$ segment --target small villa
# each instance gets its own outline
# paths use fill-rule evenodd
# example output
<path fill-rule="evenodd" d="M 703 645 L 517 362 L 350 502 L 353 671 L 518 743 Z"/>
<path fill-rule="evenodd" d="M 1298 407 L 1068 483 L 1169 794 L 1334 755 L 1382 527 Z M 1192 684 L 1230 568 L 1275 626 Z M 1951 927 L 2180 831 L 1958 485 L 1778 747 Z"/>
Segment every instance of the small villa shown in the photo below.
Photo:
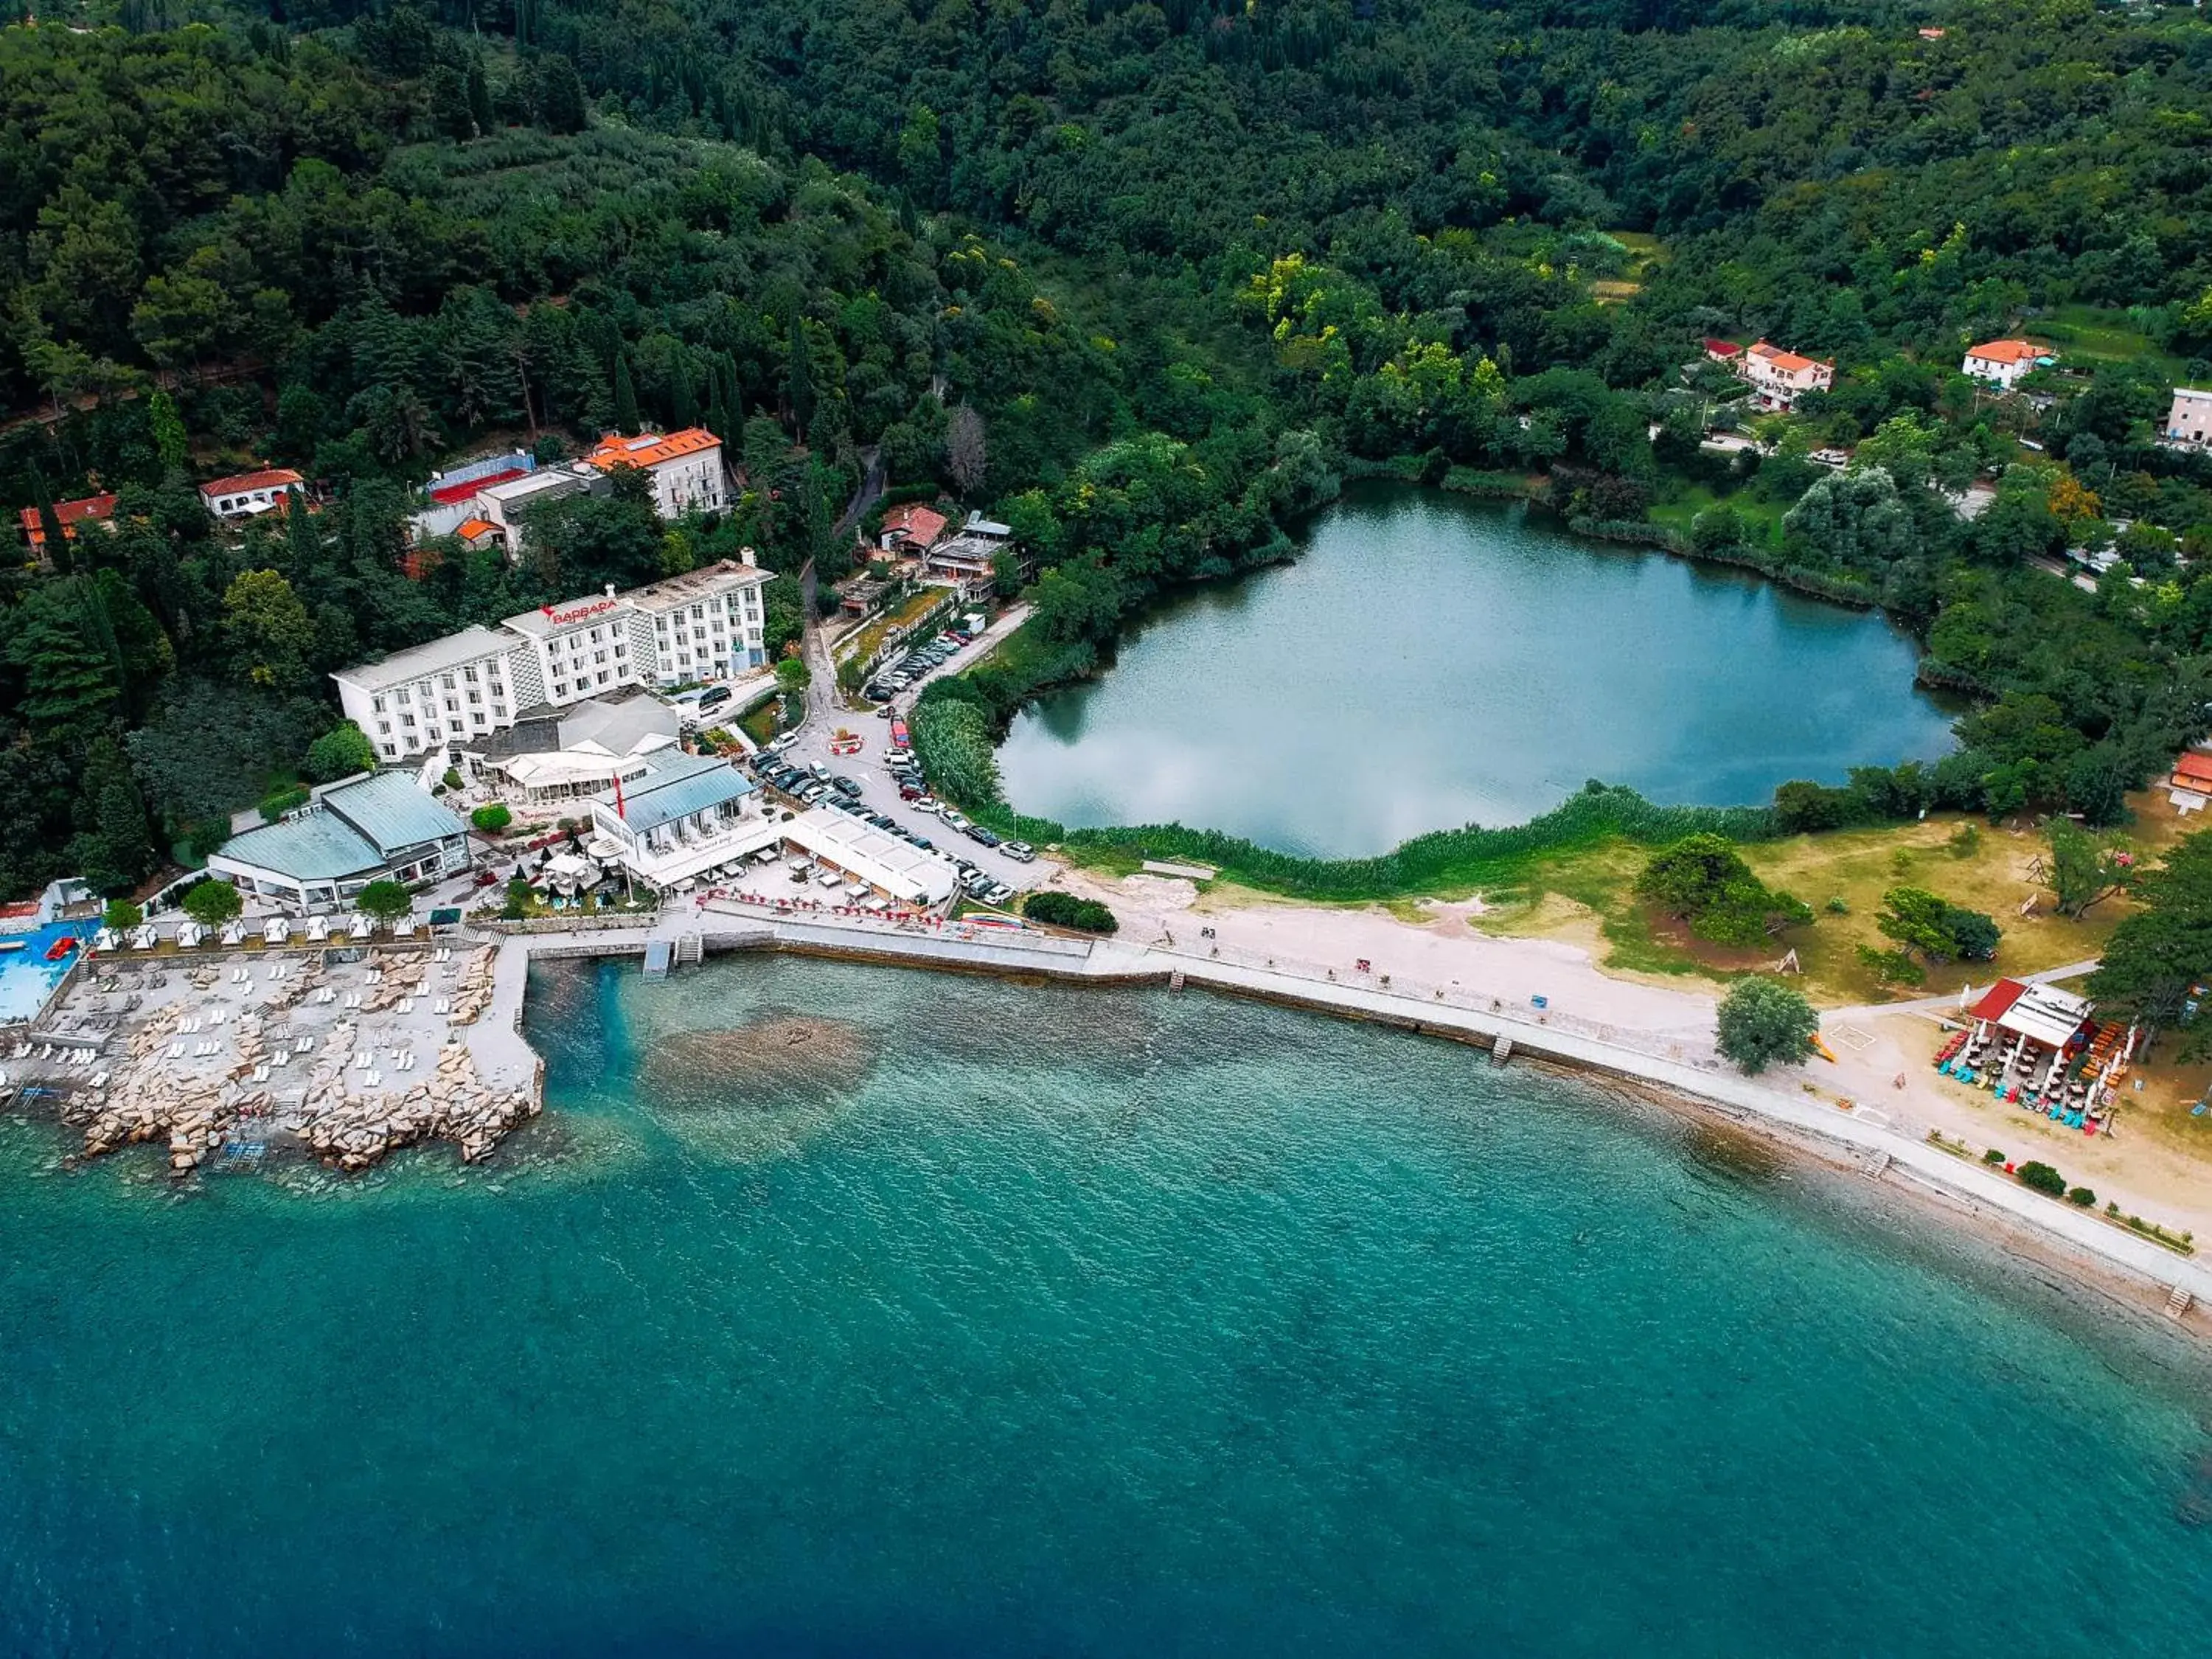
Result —
<path fill-rule="evenodd" d="M 2003 390 L 2011 390 L 2019 381 L 2039 368 L 2050 367 L 2057 361 L 2055 352 L 2024 339 L 2007 338 L 1970 346 L 1962 362 L 1961 372 L 1970 377 Z"/>

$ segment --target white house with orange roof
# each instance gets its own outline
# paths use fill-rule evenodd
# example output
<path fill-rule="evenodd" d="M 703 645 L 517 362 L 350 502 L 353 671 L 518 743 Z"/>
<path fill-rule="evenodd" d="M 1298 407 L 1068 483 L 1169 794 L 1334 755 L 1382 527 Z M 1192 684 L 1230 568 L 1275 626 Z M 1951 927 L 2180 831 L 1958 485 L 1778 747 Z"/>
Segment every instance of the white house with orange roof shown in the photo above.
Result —
<path fill-rule="evenodd" d="M 665 519 L 674 519 L 689 511 L 718 509 L 730 504 L 721 440 L 703 428 L 691 428 L 664 435 L 647 432 L 633 437 L 609 434 L 582 459 L 581 465 L 606 474 L 620 465 L 639 468 L 652 476 L 659 514 Z"/>
<path fill-rule="evenodd" d="M 1791 353 L 1762 338 L 1744 351 L 1736 371 L 1752 384 L 1762 404 L 1768 408 L 1790 409 L 1805 392 L 1826 390 L 1833 386 L 1834 364 Z"/>
<path fill-rule="evenodd" d="M 210 514 L 219 520 L 232 520 L 260 515 L 279 507 L 289 490 L 304 486 L 305 480 L 298 471 L 284 468 L 272 468 L 219 478 L 200 486 L 199 493 Z"/>
<path fill-rule="evenodd" d="M 2008 391 L 2029 374 L 2056 362 L 2057 356 L 2051 349 L 2020 338 L 2004 338 L 1972 345 L 1962 360 L 1961 373 L 1970 377 Z"/>

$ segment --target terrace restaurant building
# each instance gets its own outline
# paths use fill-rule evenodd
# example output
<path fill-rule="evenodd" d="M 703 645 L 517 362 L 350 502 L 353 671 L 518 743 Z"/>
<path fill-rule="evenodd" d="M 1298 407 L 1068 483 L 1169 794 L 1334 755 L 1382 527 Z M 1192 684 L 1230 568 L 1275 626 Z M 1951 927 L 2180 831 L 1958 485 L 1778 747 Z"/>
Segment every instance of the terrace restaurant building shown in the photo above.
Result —
<path fill-rule="evenodd" d="M 386 878 L 411 884 L 462 872 L 469 866 L 468 826 L 401 772 L 386 772 L 328 787 L 277 823 L 234 836 L 208 857 L 208 873 L 231 882 L 241 893 L 258 896 L 301 911 L 331 910 L 348 903 L 372 882 Z"/>

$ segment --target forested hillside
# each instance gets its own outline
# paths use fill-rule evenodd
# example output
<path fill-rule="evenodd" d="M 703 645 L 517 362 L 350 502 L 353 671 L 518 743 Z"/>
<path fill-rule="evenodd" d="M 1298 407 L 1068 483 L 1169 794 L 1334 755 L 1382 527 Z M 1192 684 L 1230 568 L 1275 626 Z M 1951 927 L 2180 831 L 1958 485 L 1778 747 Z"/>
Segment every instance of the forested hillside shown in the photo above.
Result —
<path fill-rule="evenodd" d="M 125 0 L 0 29 L 0 490 L 46 525 L 58 500 L 114 490 L 117 526 L 10 563 L 0 647 L 0 893 L 81 868 L 106 888 L 130 886 L 300 772 L 335 716 L 324 676 L 353 659 L 610 581 L 635 582 L 752 544 L 781 572 L 849 556 L 830 527 L 875 452 L 896 487 L 992 505 L 1042 556 L 1035 635 L 1001 672 L 942 693 L 1001 719 L 1042 678 L 1082 670 L 1130 610 L 1164 588 L 1267 556 L 1348 465 L 1543 495 L 1585 526 L 1663 538 L 1893 611 L 1926 635 L 1931 677 L 1989 700 L 1948 762 L 1790 799 L 1790 822 L 1830 822 L 1948 805 L 2064 805 L 2100 818 L 2202 725 L 2212 686 L 2212 463 L 2153 442 L 2172 385 L 2212 374 L 2212 31 L 2191 10 L 2050 5 L 1457 4 L 1409 0 L 928 6 L 869 0 L 229 7 Z M 403 539 L 410 493 L 436 465 L 506 441 L 556 453 L 639 422 L 710 425 L 744 469 L 740 507 L 664 526 L 632 493 L 554 508 L 526 562 Z M 1698 445 L 1736 389 L 1697 353 L 1716 334 L 1833 358 L 1838 380 L 1731 460 Z M 192 484 L 262 461 L 306 473 L 323 510 L 234 534 L 208 520 Z M 2025 329 L 2059 349 L 2046 402 L 1982 397 L 1956 373 L 1964 343 Z M 2121 560 L 2091 596 L 2033 567 L 2094 551 Z M 1997 493 L 1971 520 L 1951 501 L 1978 478 Z M 1841 476 L 1806 459 L 1823 445 L 1856 452 Z"/>

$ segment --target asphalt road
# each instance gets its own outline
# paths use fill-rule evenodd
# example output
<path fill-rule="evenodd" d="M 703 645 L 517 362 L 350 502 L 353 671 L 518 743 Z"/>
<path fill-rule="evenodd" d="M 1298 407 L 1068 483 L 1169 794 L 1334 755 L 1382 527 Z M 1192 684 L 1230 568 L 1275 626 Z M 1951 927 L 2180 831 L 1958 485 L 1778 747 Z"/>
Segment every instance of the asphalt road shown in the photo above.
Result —
<path fill-rule="evenodd" d="M 1019 891 L 1038 884 L 1047 872 L 1041 863 L 1022 864 L 995 848 L 988 848 L 902 800 L 882 762 L 893 722 L 866 711 L 837 708 L 833 680 L 825 680 L 821 664 L 816 663 L 816 684 L 809 692 L 809 716 L 783 757 L 803 770 L 819 762 L 834 774 L 849 777 L 862 787 L 861 805 L 871 812 L 881 812 L 933 842 L 937 849 L 966 860 Z M 942 675 L 957 673 L 975 665 L 995 645 L 1028 618 L 1029 606 L 1015 606 L 994 623 L 977 640 L 908 691 L 895 705 L 904 714 L 924 684 Z M 862 738 L 862 751 L 847 757 L 831 755 L 829 745 L 840 726 Z"/>

